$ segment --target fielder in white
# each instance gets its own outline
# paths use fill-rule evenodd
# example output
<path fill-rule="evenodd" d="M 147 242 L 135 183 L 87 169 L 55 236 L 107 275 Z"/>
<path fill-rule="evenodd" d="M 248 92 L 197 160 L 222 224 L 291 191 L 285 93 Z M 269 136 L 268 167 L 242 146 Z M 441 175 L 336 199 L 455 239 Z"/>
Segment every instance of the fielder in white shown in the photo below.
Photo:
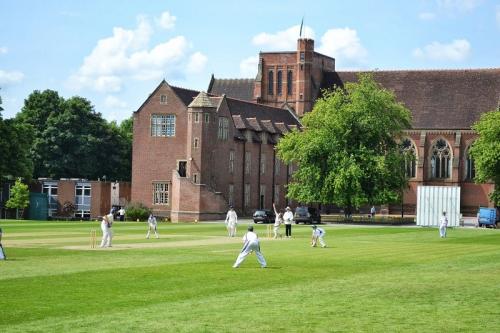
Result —
<path fill-rule="evenodd" d="M 0 260 L 6 260 L 7 258 L 5 253 L 1 242 L 2 240 L 2 230 L 0 227 Z"/>
<path fill-rule="evenodd" d="M 113 221 L 113 214 L 104 215 L 101 223 L 101 229 L 103 233 L 103 235 L 100 247 L 102 248 L 105 247 L 111 247 L 112 245 L 112 231 L 111 229 Z"/>
<path fill-rule="evenodd" d="M 312 234 L 311 245 L 312 247 L 316 247 L 319 240 L 320 245 L 324 248 L 326 247 L 326 243 L 324 242 L 323 238 L 326 233 L 322 228 L 319 228 L 315 225 L 313 225 L 312 228 L 313 229 Z"/>
<path fill-rule="evenodd" d="M 228 236 L 233 238 L 236 234 L 237 219 L 238 219 L 237 215 L 235 211 L 232 206 L 231 206 L 228 212 L 227 213 L 225 221 L 226 227 L 228 231 Z"/>
<path fill-rule="evenodd" d="M 148 229 L 146 237 L 146 239 L 149 239 L 150 237 L 150 233 L 151 229 L 153 229 L 156 237 L 158 240 L 159 236 L 157 230 L 157 222 L 156 217 L 152 214 L 151 213 L 148 219 Z"/>
<path fill-rule="evenodd" d="M 243 239 L 244 243 L 243 247 L 232 268 L 238 268 L 248 255 L 253 251 L 256 253 L 257 259 L 263 269 L 267 266 L 265 259 L 260 250 L 260 243 L 257 234 L 253 232 L 253 226 L 248 226 L 248 232 L 244 235 Z"/>
<path fill-rule="evenodd" d="M 274 203 L 273 202 L 273 206 L 276 218 L 275 216 L 274 230 L 273 228 L 274 234 L 274 239 L 276 239 L 279 237 L 281 238 L 282 236 L 279 230 L 280 228 L 280 226 L 283 222 L 283 217 L 281 212 L 278 212 L 276 208 Z"/>
<path fill-rule="evenodd" d="M 446 216 L 446 212 L 443 212 L 442 216 L 440 218 L 440 223 L 439 230 L 440 236 L 441 238 L 445 238 L 446 236 L 448 220 Z"/>

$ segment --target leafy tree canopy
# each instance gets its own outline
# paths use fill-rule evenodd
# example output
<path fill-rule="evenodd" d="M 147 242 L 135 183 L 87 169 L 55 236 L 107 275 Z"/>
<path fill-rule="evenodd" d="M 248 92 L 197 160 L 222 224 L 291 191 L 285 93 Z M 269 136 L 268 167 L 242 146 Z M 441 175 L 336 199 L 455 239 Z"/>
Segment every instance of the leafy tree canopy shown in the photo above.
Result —
<path fill-rule="evenodd" d="M 11 119 L 3 120 L 0 113 L 0 182 L 4 178 L 15 178 L 20 177 L 30 179 L 33 171 L 33 164 L 30 157 L 31 137 L 32 139 L 30 127 L 19 123 Z M 0 99 L 0 112 L 4 109 L 1 106 L 1 96 Z"/>
<path fill-rule="evenodd" d="M 34 177 L 49 177 L 53 178 L 72 177 L 96 179 L 105 175 L 108 179 L 129 180 L 131 172 L 131 138 L 124 132 L 126 127 L 117 126 L 116 123 L 109 123 L 98 113 L 87 99 L 77 96 L 66 99 L 60 97 L 56 91 L 46 90 L 42 92 L 34 91 L 25 101 L 24 106 L 16 118 L 19 123 L 32 127 L 33 138 L 31 142 L 31 155 L 34 165 Z"/>
<path fill-rule="evenodd" d="M 475 181 L 478 183 L 483 183 L 491 181 L 495 184 L 495 190 L 490 194 L 490 198 L 496 205 L 500 205 L 500 110 L 496 110 L 482 115 L 479 121 L 474 124 L 473 129 L 478 133 L 479 137 L 473 144 L 470 150 L 470 153 L 474 160 L 476 172 Z"/>
<path fill-rule="evenodd" d="M 312 111 L 304 116 L 303 121 L 304 127 L 303 131 L 293 131 L 284 136 L 278 144 L 278 156 L 286 163 L 296 163 L 298 167 L 288 188 L 288 196 L 302 203 L 318 202 L 323 203 L 333 203 L 344 207 L 351 206 L 358 207 L 367 203 L 374 204 L 386 203 L 395 201 L 406 184 L 403 167 L 403 159 L 398 142 L 403 129 L 410 128 L 412 114 L 402 104 L 397 102 L 393 93 L 380 87 L 369 74 L 361 74 L 358 83 L 347 83 L 343 89 L 338 88 L 331 91 L 324 91 L 322 98 L 317 101 Z"/>

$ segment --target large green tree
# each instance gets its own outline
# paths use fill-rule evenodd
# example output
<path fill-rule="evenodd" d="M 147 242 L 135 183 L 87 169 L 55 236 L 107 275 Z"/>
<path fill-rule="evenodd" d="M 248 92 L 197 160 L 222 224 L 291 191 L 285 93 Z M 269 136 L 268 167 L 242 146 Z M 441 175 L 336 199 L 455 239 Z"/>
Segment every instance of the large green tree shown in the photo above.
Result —
<path fill-rule="evenodd" d="M 89 101 L 81 97 L 61 98 L 56 91 L 46 90 L 42 92 L 34 91 L 25 101 L 25 105 L 16 118 L 20 123 L 32 126 L 34 137 L 32 141 L 32 155 L 34 162 L 34 176 L 58 178 L 65 177 L 76 177 L 94 179 L 105 176 L 109 179 L 126 180 L 130 179 L 130 158 L 131 142 L 116 123 L 109 123 L 96 111 Z"/>
<path fill-rule="evenodd" d="M 15 178 L 20 177 L 30 179 L 33 171 L 33 164 L 30 157 L 31 137 L 31 127 L 17 122 L 11 119 L 2 119 L 1 112 L 0 115 L 0 183 L 3 178 Z M 0 95 L 0 112 L 4 109 L 1 106 L 2 102 Z"/>
<path fill-rule="evenodd" d="M 288 196 L 300 202 L 307 203 L 315 202 L 327 204 L 331 203 L 345 207 L 349 206 L 358 207 L 365 204 L 376 204 L 392 202 L 397 200 L 406 183 L 403 166 L 404 160 L 398 142 L 403 129 L 410 128 L 411 114 L 402 104 L 397 102 L 393 93 L 383 88 L 375 82 L 372 75 L 364 74 L 359 76 L 357 83 L 347 83 L 345 87 L 323 92 L 323 97 L 317 101 L 312 111 L 303 117 L 303 131 L 293 131 L 284 136 L 278 144 L 278 155 L 286 164 L 295 163 L 298 167 L 288 187 Z"/>
<path fill-rule="evenodd" d="M 475 177 L 475 182 L 482 183 L 492 181 L 495 185 L 494 191 L 490 195 L 490 200 L 500 206 L 500 110 L 496 110 L 482 115 L 479 121 L 474 124 L 473 129 L 478 133 L 479 137 L 473 144 L 470 150 L 470 153 L 474 160 L 476 172 Z"/>

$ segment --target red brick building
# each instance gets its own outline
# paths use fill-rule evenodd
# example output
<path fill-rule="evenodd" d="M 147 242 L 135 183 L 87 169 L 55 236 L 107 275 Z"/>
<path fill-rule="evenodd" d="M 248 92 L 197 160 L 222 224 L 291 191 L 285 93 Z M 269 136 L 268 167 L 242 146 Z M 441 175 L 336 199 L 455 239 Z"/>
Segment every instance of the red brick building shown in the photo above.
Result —
<path fill-rule="evenodd" d="M 287 110 L 221 96 L 217 96 L 171 86 L 163 80 L 134 115 L 133 165 L 132 170 L 132 201 L 141 202 L 153 208 L 156 214 L 170 217 L 173 221 L 215 219 L 223 217 L 229 205 L 233 205 L 238 212 L 247 214 L 260 207 L 271 207 L 272 202 L 286 204 L 284 185 L 288 182 L 289 170 L 276 157 L 274 147 L 280 136 L 294 128 L 300 127 L 300 123 L 293 113 Z"/>
<path fill-rule="evenodd" d="M 169 86 L 163 81 L 134 115 L 134 134 L 132 176 L 132 200 L 143 202 L 161 214 L 171 215 L 173 220 L 184 219 L 204 219 L 220 217 L 230 203 L 240 212 L 249 213 L 257 207 L 271 208 L 272 198 L 280 205 L 285 204 L 284 187 L 291 173 L 276 158 L 273 148 L 280 136 L 294 126 L 301 126 L 296 118 L 311 110 L 322 89 L 356 81 L 358 72 L 340 72 L 335 70 L 335 60 L 314 51 L 314 40 L 299 38 L 296 52 L 261 52 L 256 79 L 219 79 L 212 76 L 207 94 Z M 467 153 L 476 136 L 470 128 L 481 114 L 498 108 L 500 96 L 500 69 L 473 69 L 469 70 L 416 70 L 374 71 L 374 78 L 384 87 L 393 91 L 398 99 L 411 110 L 413 117 L 413 129 L 407 131 L 404 140 L 407 149 L 415 154 L 415 162 L 407 164 L 406 168 L 410 181 L 410 188 L 404 196 L 405 210 L 413 213 L 416 202 L 416 189 L 418 185 L 450 185 L 461 186 L 462 213 L 474 212 L 479 205 L 490 205 L 487 197 L 492 188 L 491 184 L 479 185 L 473 184 L 474 164 Z"/>
<path fill-rule="evenodd" d="M 55 180 L 51 179 L 40 179 L 31 185 L 32 191 L 46 193 L 48 198 L 48 217 L 56 218 L 65 214 L 60 210 L 67 201 L 75 205 L 74 218 L 91 219 L 110 213 L 111 207 L 124 206 L 130 201 L 131 195 L 131 182 L 121 182 L 91 181 L 84 179 L 74 179 L 72 178 Z"/>

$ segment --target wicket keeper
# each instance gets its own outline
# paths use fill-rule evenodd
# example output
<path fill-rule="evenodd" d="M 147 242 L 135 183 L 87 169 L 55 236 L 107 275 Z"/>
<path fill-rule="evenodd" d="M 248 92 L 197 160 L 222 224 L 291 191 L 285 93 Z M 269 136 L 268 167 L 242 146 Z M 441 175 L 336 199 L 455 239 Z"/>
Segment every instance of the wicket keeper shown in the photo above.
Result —
<path fill-rule="evenodd" d="M 323 238 L 326 233 L 322 228 L 319 228 L 315 225 L 313 225 L 312 228 L 313 229 L 312 234 L 311 245 L 312 247 L 316 247 L 318 242 L 318 240 L 321 245 L 321 247 L 325 248 L 326 247 L 326 243 L 324 242 Z"/>

